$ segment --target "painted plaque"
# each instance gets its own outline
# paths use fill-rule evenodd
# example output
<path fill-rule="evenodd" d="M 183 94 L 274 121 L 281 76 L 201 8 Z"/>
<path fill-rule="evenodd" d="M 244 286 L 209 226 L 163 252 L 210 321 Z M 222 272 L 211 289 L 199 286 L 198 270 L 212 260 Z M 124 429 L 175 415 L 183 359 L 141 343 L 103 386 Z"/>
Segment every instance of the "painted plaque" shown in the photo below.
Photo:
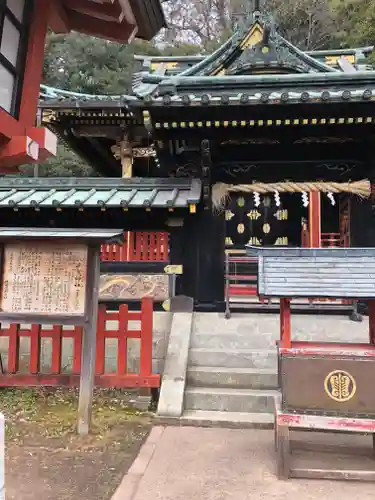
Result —
<path fill-rule="evenodd" d="M 34 242 L 27 245 L 20 243 L 7 244 L 4 249 L 3 280 L 1 298 L 1 311 L 7 313 L 38 314 L 52 315 L 83 315 L 85 307 L 85 292 L 87 265 L 87 246 L 82 244 L 66 244 L 56 243 Z"/>
<path fill-rule="evenodd" d="M 139 274 L 130 275 L 114 274 L 102 274 L 100 277 L 100 289 L 99 296 L 101 300 L 111 301 L 112 300 L 140 300 L 144 297 L 152 297 L 157 302 L 162 302 L 169 297 L 169 276 L 164 274 L 143 275 Z"/>

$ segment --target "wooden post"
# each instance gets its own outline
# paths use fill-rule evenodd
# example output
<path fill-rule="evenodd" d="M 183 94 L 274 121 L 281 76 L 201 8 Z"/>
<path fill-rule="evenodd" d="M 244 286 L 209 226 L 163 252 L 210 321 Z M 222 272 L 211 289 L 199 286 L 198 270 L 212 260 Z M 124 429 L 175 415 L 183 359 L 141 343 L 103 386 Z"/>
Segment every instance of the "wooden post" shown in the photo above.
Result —
<path fill-rule="evenodd" d="M 368 306 L 369 326 L 369 341 L 371 345 L 375 345 L 375 300 L 369 300 L 368 302 Z"/>
<path fill-rule="evenodd" d="M 287 480 L 290 476 L 290 441 L 289 428 L 285 425 L 281 425 L 277 424 L 277 442 L 278 464 L 278 478 L 280 479 Z"/>
<path fill-rule="evenodd" d="M 281 347 L 290 348 L 291 346 L 291 319 L 290 300 L 285 298 L 280 298 L 280 339 Z"/>
<path fill-rule="evenodd" d="M 321 196 L 320 192 L 313 191 L 309 193 L 309 248 L 319 248 L 321 245 Z"/>
<path fill-rule="evenodd" d="M 90 429 L 92 412 L 92 403 L 95 374 L 96 354 L 96 334 L 98 311 L 99 289 L 100 267 L 100 247 L 89 247 L 88 252 L 86 296 L 86 317 L 84 326 L 82 346 L 82 355 L 80 381 L 79 403 L 78 414 L 78 433 L 81 435 L 87 435 Z"/>

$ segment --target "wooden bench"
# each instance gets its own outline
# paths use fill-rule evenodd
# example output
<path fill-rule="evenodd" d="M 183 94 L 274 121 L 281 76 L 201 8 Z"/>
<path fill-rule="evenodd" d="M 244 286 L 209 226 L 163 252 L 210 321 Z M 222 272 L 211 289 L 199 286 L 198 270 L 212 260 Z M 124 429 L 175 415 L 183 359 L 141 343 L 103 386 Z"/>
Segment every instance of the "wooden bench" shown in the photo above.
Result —
<path fill-rule="evenodd" d="M 375 391 L 372 384 L 375 379 L 375 248 L 360 249 L 356 248 L 307 249 L 279 248 L 262 249 L 250 247 L 247 252 L 251 255 L 258 252 L 258 295 L 266 297 L 280 298 L 280 340 L 278 344 L 278 373 L 281 396 L 275 400 L 275 443 L 278 459 L 278 473 L 280 480 L 292 477 L 375 480 L 375 470 L 327 468 L 291 467 L 290 431 L 298 429 L 325 432 L 375 434 Z M 364 344 L 319 342 L 321 343 L 292 341 L 290 300 L 297 297 L 319 297 L 369 300 L 369 342 Z"/>

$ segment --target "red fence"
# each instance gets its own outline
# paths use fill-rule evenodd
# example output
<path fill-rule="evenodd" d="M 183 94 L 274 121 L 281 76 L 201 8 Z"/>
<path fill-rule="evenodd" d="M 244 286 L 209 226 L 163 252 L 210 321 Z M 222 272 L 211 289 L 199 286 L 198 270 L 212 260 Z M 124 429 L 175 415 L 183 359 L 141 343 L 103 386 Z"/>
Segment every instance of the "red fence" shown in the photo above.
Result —
<path fill-rule="evenodd" d="M 168 233 L 164 232 L 127 232 L 123 234 L 125 242 L 121 245 L 115 244 L 110 244 L 102 245 L 101 250 L 101 260 L 104 261 L 116 262 L 141 261 L 157 261 L 168 262 Z"/>
<path fill-rule="evenodd" d="M 96 375 L 95 382 L 96 386 L 116 388 L 155 387 L 160 387 L 160 375 L 152 373 L 153 302 L 151 298 L 144 298 L 142 302 L 141 312 L 130 312 L 127 305 L 121 305 L 118 312 L 107 311 L 105 304 L 99 306 L 97 333 Z M 43 329 L 41 325 L 33 325 L 29 328 L 23 328 L 19 325 L 13 324 L 8 328 L 0 330 L 0 337 L 7 337 L 9 341 L 7 370 L 2 366 L 3 373 L 0 377 L 0 386 L 78 386 L 81 365 L 83 327 L 76 327 L 70 330 L 58 325 Z M 140 339 L 140 365 L 138 373 L 129 373 L 127 362 L 127 347 L 128 339 Z M 117 339 L 117 368 L 115 373 L 105 373 L 106 339 Z M 72 367 L 69 373 L 63 373 L 62 361 L 63 345 L 63 339 L 72 339 L 73 343 Z M 41 357 L 42 339 L 51 339 L 52 350 L 51 357 L 51 366 L 47 373 L 41 370 Z M 26 372 L 20 370 L 20 338 L 28 338 L 30 342 L 30 359 Z M 140 327 L 136 329 L 129 329 L 129 321 L 139 322 Z M 106 325 L 109 321 L 118 323 L 117 329 L 111 325 Z"/>
<path fill-rule="evenodd" d="M 336 247 L 340 247 L 341 245 L 341 240 L 340 233 L 322 233 L 321 238 L 321 247 L 330 247 L 328 248 Z"/>

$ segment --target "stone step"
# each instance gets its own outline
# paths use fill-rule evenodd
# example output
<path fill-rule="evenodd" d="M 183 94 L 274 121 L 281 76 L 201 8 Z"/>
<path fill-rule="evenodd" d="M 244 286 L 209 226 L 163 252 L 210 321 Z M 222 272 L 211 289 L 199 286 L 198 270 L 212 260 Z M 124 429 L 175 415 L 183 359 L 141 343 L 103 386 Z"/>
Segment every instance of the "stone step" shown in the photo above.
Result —
<path fill-rule="evenodd" d="M 228 388 L 198 387 L 188 386 L 185 391 L 184 408 L 185 411 L 194 410 L 231 412 L 254 413 L 273 413 L 274 409 L 274 398 L 278 393 L 277 391 L 267 390 L 236 389 Z"/>
<path fill-rule="evenodd" d="M 192 348 L 219 349 L 232 350 L 265 349 L 273 349 L 276 345 L 276 341 L 279 337 L 279 332 L 269 332 L 265 331 L 260 334 L 255 334 L 252 331 L 240 333 L 208 333 L 192 334 L 190 346 Z"/>
<path fill-rule="evenodd" d="M 272 429 L 274 426 L 274 415 L 270 413 L 259 413 L 208 411 L 194 410 L 192 411 L 184 411 L 182 417 L 179 419 L 180 425 L 192 426 L 209 427 L 236 428 L 253 428 Z"/>
<path fill-rule="evenodd" d="M 189 366 L 207 366 L 215 367 L 220 366 L 230 368 L 265 368 L 277 370 L 277 353 L 276 348 L 266 350 L 245 349 L 238 350 L 220 349 L 198 348 L 191 348 L 189 352 Z"/>
<path fill-rule="evenodd" d="M 263 389 L 277 389 L 278 383 L 276 370 L 260 368 L 239 368 L 217 367 L 206 366 L 202 367 L 198 366 L 188 366 L 187 378 L 188 384 L 197 387 L 217 387 Z"/>

